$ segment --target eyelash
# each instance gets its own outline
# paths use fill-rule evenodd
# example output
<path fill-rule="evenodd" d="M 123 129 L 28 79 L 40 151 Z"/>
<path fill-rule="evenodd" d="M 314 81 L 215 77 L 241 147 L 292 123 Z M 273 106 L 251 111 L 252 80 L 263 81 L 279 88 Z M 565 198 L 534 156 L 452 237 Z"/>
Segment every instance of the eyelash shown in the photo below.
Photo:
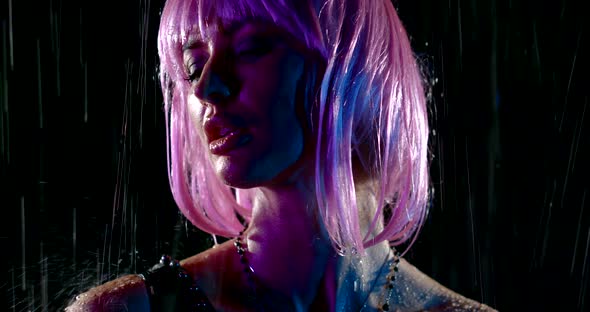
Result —
<path fill-rule="evenodd" d="M 187 76 L 189 77 L 184 78 L 184 80 L 190 83 L 192 83 L 199 79 L 201 75 L 202 71 L 202 69 L 200 68 L 190 73 L 190 69 L 187 69 Z"/>
<path fill-rule="evenodd" d="M 254 61 L 272 50 L 272 45 L 268 42 L 257 42 L 246 45 L 246 48 L 238 50 L 235 54 L 236 58 L 238 58 L 248 62 Z M 192 64 L 191 66 L 187 67 L 186 71 L 187 73 L 187 77 L 183 79 L 191 84 L 200 78 L 203 68 L 198 68 L 191 73 L 190 68 L 196 65 Z"/>

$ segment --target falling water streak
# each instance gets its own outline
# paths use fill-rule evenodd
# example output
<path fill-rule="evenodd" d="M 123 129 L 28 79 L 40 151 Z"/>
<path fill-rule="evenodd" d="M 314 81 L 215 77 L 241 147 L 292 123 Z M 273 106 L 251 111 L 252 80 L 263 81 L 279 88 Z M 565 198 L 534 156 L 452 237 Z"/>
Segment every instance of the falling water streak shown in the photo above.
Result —
<path fill-rule="evenodd" d="M 115 185 L 115 193 L 113 197 L 113 208 L 112 215 L 111 226 L 114 226 L 116 212 L 120 197 L 122 185 L 124 184 L 121 180 L 122 163 L 123 161 L 121 156 L 121 152 L 120 152 L 118 153 L 117 154 L 117 179 Z M 112 241 L 112 234 L 111 236 L 111 243 L 109 243 L 109 260 L 111 256 L 110 253 Z M 106 247 L 106 235 L 105 237 L 105 249 Z"/>
<path fill-rule="evenodd" d="M 12 301 L 12 308 L 13 312 L 16 312 L 16 306 L 17 304 L 16 299 L 16 295 L 15 276 L 15 269 L 13 265 L 11 268 L 11 279 Z"/>
<path fill-rule="evenodd" d="M 84 63 L 83 60 L 83 42 L 82 38 L 84 37 L 83 34 L 83 12 L 82 8 L 80 8 L 79 13 L 79 30 L 80 28 L 79 35 L 79 62 L 82 67 Z"/>
<path fill-rule="evenodd" d="M 121 230 L 124 236 L 123 245 L 120 244 L 120 249 L 124 249 L 126 251 L 131 251 L 129 244 L 132 238 L 127 236 L 133 234 L 128 231 L 127 225 L 132 223 L 127 219 L 131 218 L 133 212 L 137 201 L 135 197 L 130 193 L 128 185 L 129 185 L 131 166 L 129 160 L 127 163 L 127 170 L 125 174 L 126 178 L 125 187 L 124 198 L 123 215 L 121 223 L 123 226 Z"/>
<path fill-rule="evenodd" d="M 51 36 L 52 50 L 55 56 L 56 64 L 56 91 L 57 96 L 61 96 L 61 78 L 60 67 L 61 53 L 61 37 L 60 39 L 61 31 L 61 14 L 58 13 L 53 6 L 53 1 L 51 1 L 50 7 L 51 7 L 50 11 L 51 31 Z M 61 12 L 61 7 L 59 9 Z"/>
<path fill-rule="evenodd" d="M 9 39 L 10 59 L 10 65 L 11 70 L 14 70 L 14 59 L 13 46 L 14 48 L 13 39 L 13 23 L 12 4 L 12 0 L 8 0 L 9 8 Z"/>
<path fill-rule="evenodd" d="M 107 275 L 109 279 L 110 277 L 110 268 L 111 268 L 110 264 L 112 253 L 112 242 L 114 233 L 115 221 L 118 206 L 116 202 L 113 206 L 111 224 L 111 230 L 109 234 L 108 235 L 109 240 L 108 247 L 108 254 L 105 261 L 103 263 L 103 268 L 106 264 L 107 268 Z M 106 241 L 108 229 L 108 225 L 106 225 L 105 232 L 105 245 L 103 251 L 106 255 L 107 250 Z M 118 180 L 117 184 L 117 188 L 120 183 Z M 103 269 L 103 274 L 105 274 L 104 270 Z M 104 253 L 103 255 L 103 260 L 104 258 Z M 118 175 L 120 174 L 119 172 Z"/>
<path fill-rule="evenodd" d="M 456 151 L 456 138 L 453 134 L 453 149 L 452 153 L 453 159 L 453 168 L 452 172 L 454 173 L 453 176 L 453 188 L 452 186 L 453 193 L 453 197 L 455 202 L 455 206 L 456 208 L 458 204 L 457 201 L 458 196 L 457 195 L 458 188 L 457 190 L 457 177 L 456 173 L 458 172 L 457 169 L 457 159 L 456 161 L 457 156 Z"/>
<path fill-rule="evenodd" d="M 49 0 L 49 21 L 50 35 L 50 39 L 51 53 L 55 53 L 56 50 L 55 45 L 55 32 L 54 28 L 55 24 L 55 20 L 56 16 L 54 14 L 53 0 Z"/>
<path fill-rule="evenodd" d="M 129 204 L 128 191 L 128 181 L 130 166 L 128 166 L 127 141 L 129 139 L 128 132 L 130 125 L 131 98 L 128 93 L 131 89 L 131 79 L 129 61 L 126 65 L 126 81 L 125 96 L 122 127 L 121 129 L 122 145 L 118 154 L 117 181 L 113 206 L 113 213 L 112 226 L 114 227 L 115 221 L 115 214 L 118 210 L 121 214 L 118 238 L 117 273 L 118 275 L 122 258 L 121 253 L 127 246 L 127 232 L 125 228 L 127 224 L 127 216 Z M 111 244 L 108 249 L 112 250 L 112 236 L 114 232 L 114 228 L 111 234 Z M 110 260 L 110 252 L 109 257 Z"/>
<path fill-rule="evenodd" d="M 458 29 L 459 49 L 459 68 L 461 73 L 463 68 L 462 64 L 463 48 L 462 32 L 462 28 L 461 7 L 461 0 L 458 0 L 457 4 L 458 22 Z"/>
<path fill-rule="evenodd" d="M 557 182 L 555 179 L 553 185 L 553 190 L 551 199 L 548 205 L 548 211 L 544 229 L 543 234 L 544 234 L 543 239 L 543 243 L 541 251 L 540 261 L 540 265 L 543 266 L 544 261 L 548 244 L 549 232 L 549 228 L 552 215 L 552 211 L 556 190 L 557 186 Z"/>
<path fill-rule="evenodd" d="M 35 287 L 29 287 L 28 290 L 29 308 L 30 306 L 29 310 L 32 311 L 36 311 L 35 302 Z"/>
<path fill-rule="evenodd" d="M 440 50 L 439 54 L 440 56 L 440 60 L 442 83 L 442 90 L 441 97 L 443 101 L 443 115 L 445 118 L 448 117 L 448 109 L 446 97 L 444 95 L 446 91 L 446 85 L 445 72 L 445 68 L 444 63 L 445 65 L 444 52 L 443 43 L 441 43 L 440 46 Z"/>
<path fill-rule="evenodd" d="M 130 257 L 129 268 L 132 268 L 133 264 L 133 248 L 135 236 L 135 232 L 133 227 L 134 221 L 134 216 L 138 200 L 135 196 L 131 197 L 129 210 L 125 214 L 125 219 L 124 224 L 126 225 L 125 232 L 125 251 L 128 252 Z M 126 236 L 129 235 L 129 238 Z"/>
<path fill-rule="evenodd" d="M 84 62 L 83 68 L 84 74 L 84 119 L 84 123 L 87 123 L 88 121 L 88 79 L 87 62 Z"/>
<path fill-rule="evenodd" d="M 128 169 L 120 171 L 122 182 L 120 186 L 121 190 L 122 198 L 118 209 L 121 214 L 119 232 L 118 254 L 117 259 L 117 276 L 119 273 L 119 266 L 121 262 L 121 252 L 125 249 L 127 241 L 127 231 L 125 231 L 125 228 L 127 220 L 127 214 L 129 205 L 128 190 L 129 181 L 128 180 L 128 174 L 127 170 L 129 169 L 128 163 L 126 155 L 126 150 L 123 150 L 123 168 Z M 126 121 L 130 118 L 130 114 L 126 114 L 125 119 Z M 129 105 L 127 102 L 125 105 Z"/>
<path fill-rule="evenodd" d="M 129 207 L 132 227 L 131 238 L 130 237 L 131 244 L 130 253 L 131 267 L 133 268 L 135 261 L 134 262 L 135 254 L 135 248 L 133 247 L 135 244 L 136 233 L 133 225 L 135 221 L 133 220 L 133 216 L 136 210 L 134 209 L 136 201 L 133 200 L 134 198 L 129 199 L 129 180 L 130 175 L 131 177 L 131 172 L 130 155 L 127 154 L 127 150 L 124 150 L 124 157 L 127 168 L 125 172 L 125 194 L 124 192 L 125 203 L 130 203 L 124 207 Z M 131 98 L 125 95 L 125 106 L 127 107 L 127 111 L 125 115 L 125 121 L 130 124 L 132 116 L 130 112 L 132 111 L 131 106 L 132 105 Z M 132 73 L 131 70 L 127 71 L 127 80 L 125 89 L 130 92 L 132 88 L 133 81 L 132 80 Z M 124 217 L 123 224 L 127 225 L 127 209 L 125 209 L 125 213 Z M 127 248 L 127 237 L 128 231 L 124 231 L 125 239 L 125 248 Z M 125 136 L 130 138 L 127 134 L 128 126 L 125 126 Z M 142 139 L 140 135 L 139 141 L 141 146 Z M 125 66 L 129 69 L 131 69 L 130 66 Z M 140 67 L 140 75 L 141 73 L 141 65 Z M 130 65 L 129 63 L 126 65 Z M 140 131 L 141 134 L 141 128 Z"/>
<path fill-rule="evenodd" d="M 0 123 L 1 153 L 6 159 L 6 164 L 10 164 L 9 137 L 9 129 L 8 106 L 8 85 L 7 54 L 6 25 L 6 21 L 2 20 L 2 41 L 3 69 L 1 80 L 2 78 L 2 90 L 3 98 L 2 109 L 0 112 Z"/>
<path fill-rule="evenodd" d="M 531 260 L 531 264 L 528 270 L 532 270 L 535 266 L 536 264 L 535 260 L 537 255 L 537 249 L 539 242 L 539 238 L 541 234 L 541 230 L 544 218 L 544 214 L 545 212 L 544 208 L 542 209 L 541 210 L 541 214 L 539 218 L 539 226 L 537 227 L 537 231 L 535 237 L 535 241 L 533 245 L 532 255 Z M 548 192 L 546 191 L 545 190 L 542 207 L 545 207 L 547 203 Z M 555 189 L 554 187 L 554 191 L 555 193 Z"/>
<path fill-rule="evenodd" d="M 470 220 L 472 241 L 473 255 L 473 264 L 476 271 L 474 278 L 474 282 L 477 286 L 478 282 L 477 276 L 479 271 L 481 276 L 481 271 L 478 264 L 479 262 L 479 250 L 476 246 L 476 242 L 474 222 L 472 202 L 472 196 L 470 182 L 469 162 L 468 147 L 467 139 L 465 143 L 466 174 L 467 182 L 468 200 L 469 216 Z M 483 291 L 481 294 L 481 298 L 483 298 Z M 482 277 L 480 276 L 480 281 Z"/>
<path fill-rule="evenodd" d="M 73 270 L 76 271 L 77 261 L 77 212 L 76 207 L 73 207 L 72 226 L 72 256 Z"/>
<path fill-rule="evenodd" d="M 575 162 L 579 145 L 579 141 L 580 135 L 582 131 L 583 121 L 585 113 L 585 105 L 584 110 L 582 116 L 576 123 L 574 131 L 574 137 L 572 140 L 570 147 L 569 157 L 565 173 L 565 176 L 563 184 L 562 195 L 560 201 L 560 207 L 564 207 L 564 203 L 566 195 L 567 186 L 568 186 L 570 172 L 573 172 L 573 169 Z"/>
<path fill-rule="evenodd" d="M 538 43 L 538 39 L 536 23 L 534 20 L 532 24 L 533 36 L 533 47 L 535 52 L 536 62 L 538 66 L 538 71 L 537 69 L 539 83 L 543 82 L 542 81 L 542 74 L 540 57 L 540 53 Z"/>
<path fill-rule="evenodd" d="M 577 155 L 580 140 L 582 132 L 583 124 L 584 126 L 585 113 L 588 102 L 588 97 L 586 97 L 583 109 L 581 119 L 580 117 L 579 129 L 577 126 L 577 133 L 575 133 L 576 137 L 576 146 L 574 151 L 574 155 L 571 168 L 571 172 L 573 172 L 574 171 Z"/>
<path fill-rule="evenodd" d="M 127 194 L 129 193 L 128 188 L 128 173 L 123 171 L 123 178 L 122 189 L 123 199 L 122 203 L 118 209 L 122 212 L 121 217 L 119 231 L 118 255 L 117 258 L 117 270 L 116 274 L 119 275 L 119 266 L 121 262 L 121 252 L 125 249 L 127 241 L 127 232 L 125 229 L 127 218 L 128 207 L 133 205 L 132 199 L 130 202 Z M 127 203 L 131 202 L 131 204 Z M 129 167 L 126 168 L 129 169 Z"/>
<path fill-rule="evenodd" d="M 120 152 L 117 155 L 117 178 L 115 188 L 115 192 L 113 200 L 112 216 L 111 223 L 111 233 L 109 239 L 108 256 L 107 261 L 111 262 L 110 261 L 111 257 L 112 243 L 112 238 L 114 231 L 115 220 L 120 194 L 120 189 L 122 184 L 120 180 L 121 180 L 121 162 L 122 162 Z M 106 243 L 107 237 L 106 233 L 108 230 L 108 223 L 105 227 L 105 235 L 104 248 L 103 250 L 106 254 Z M 104 259 L 104 254 L 103 257 Z"/>
<path fill-rule="evenodd" d="M 24 196 L 21 196 L 21 249 L 22 269 L 22 273 L 21 290 L 24 291 L 26 290 L 26 242 L 25 219 L 25 201 Z"/>
<path fill-rule="evenodd" d="M 440 211 L 442 212 L 444 211 L 444 207 L 445 199 L 444 201 L 445 190 L 444 177 L 445 179 L 444 164 L 444 155 L 443 151 L 444 151 L 443 141 L 442 141 L 440 136 L 438 136 L 437 139 L 438 152 L 439 174 L 440 184 L 439 201 Z"/>
<path fill-rule="evenodd" d="M 38 88 L 38 98 L 39 120 L 39 128 L 42 129 L 43 127 L 43 117 L 42 96 L 42 86 L 41 65 L 41 55 L 40 40 L 38 37 L 37 40 L 36 44 L 37 50 L 37 66 Z"/>
<path fill-rule="evenodd" d="M 105 271 L 104 268 L 105 264 L 107 260 L 105 259 L 107 247 L 106 248 L 106 243 L 109 235 L 108 228 L 108 224 L 105 224 L 104 239 L 103 243 L 102 256 L 102 261 L 98 261 L 97 264 L 99 264 L 97 283 L 102 283 L 102 275 L 103 277 Z M 98 254 L 100 255 L 100 251 Z"/>
<path fill-rule="evenodd" d="M 185 217 L 184 219 L 181 213 L 179 216 L 180 221 L 181 220 L 183 220 L 182 223 L 183 221 L 185 232 L 186 238 L 190 237 L 189 236 L 188 222 L 187 221 Z M 216 238 L 215 239 L 216 241 Z"/>
<path fill-rule="evenodd" d="M 489 89 L 492 125 L 487 134 L 487 147 L 488 151 L 487 168 L 488 175 L 487 184 L 487 211 L 485 232 L 493 231 L 489 224 L 494 224 L 497 207 L 497 199 L 496 188 L 498 159 L 500 154 L 500 132 L 499 109 L 498 67 L 498 17 L 495 0 L 490 3 L 490 15 L 491 39 L 489 61 L 490 78 Z M 490 251 L 493 249 L 491 240 L 483 240 L 483 258 L 480 244 L 478 242 L 478 264 L 480 283 L 480 297 L 482 301 L 488 301 L 490 296 L 495 300 L 495 295 L 485 289 L 494 288 L 493 259 L 493 255 Z M 485 280 L 484 277 L 484 270 L 481 268 L 485 268 Z"/>
<path fill-rule="evenodd" d="M 581 229 L 583 212 L 584 210 L 585 199 L 586 197 L 587 189 L 585 189 L 582 198 L 582 200 L 580 212 L 578 220 L 578 226 L 576 234 L 576 236 L 572 258 L 572 262 L 570 270 L 570 276 L 573 276 L 573 273 L 575 265 L 575 261 L 577 253 L 577 248 Z"/>
<path fill-rule="evenodd" d="M 153 98 L 155 103 L 157 98 L 157 95 L 158 86 L 157 83 L 157 74 L 158 70 L 156 67 L 156 74 L 152 76 L 153 87 L 152 89 L 153 91 L 152 100 Z M 152 105 L 153 109 L 154 109 L 153 114 L 153 118 L 154 128 L 158 129 L 157 128 L 158 112 L 158 105 Z M 157 65 L 157 61 L 153 63 Z"/>
<path fill-rule="evenodd" d="M 147 98 L 146 94 L 147 90 L 147 48 L 149 29 L 149 16 L 151 2 L 150 0 L 146 0 L 143 9 L 142 21 L 140 26 L 142 41 L 141 39 L 139 73 L 138 90 L 141 97 L 140 102 L 140 110 L 139 133 L 139 142 L 140 148 L 142 147 L 143 137 L 143 114 L 145 103 Z"/>
<path fill-rule="evenodd" d="M 101 274 L 101 267 L 100 254 L 100 250 L 101 249 L 97 248 L 96 253 L 96 284 L 100 284 L 101 280 L 100 278 Z M 105 240 L 106 242 L 106 238 L 105 236 Z M 106 233 L 106 230 L 105 231 Z"/>
<path fill-rule="evenodd" d="M 133 234 L 132 253 L 132 262 L 131 267 L 134 273 L 135 272 L 137 271 L 137 211 L 134 211 L 133 220 Z"/>
<path fill-rule="evenodd" d="M 577 58 L 577 56 L 583 32 L 581 31 L 580 31 L 577 42 L 575 52 L 574 50 L 574 55 L 570 72 L 567 89 L 566 88 L 566 93 L 564 105 L 559 128 L 559 132 L 561 133 L 563 124 L 565 117 L 567 109 L 570 90 Z"/>
<path fill-rule="evenodd" d="M 44 251 L 43 249 L 44 245 L 42 240 L 40 243 L 40 266 L 41 270 L 40 275 L 41 303 L 41 308 L 43 312 L 47 311 L 48 303 L 48 289 L 47 266 L 47 257 L 44 256 Z"/>
<path fill-rule="evenodd" d="M 111 224 L 111 231 L 108 250 L 108 261 L 111 261 L 113 237 L 115 228 L 117 212 L 121 210 L 121 207 L 125 207 L 125 200 L 126 192 L 124 188 L 126 187 L 124 169 L 126 161 L 126 146 L 129 112 L 128 103 L 126 98 L 124 106 L 122 130 L 121 129 L 122 145 L 117 156 L 118 159 L 117 164 L 117 179 L 115 187 L 115 194 L 113 200 L 113 206 Z M 126 94 L 129 89 L 129 73 L 126 82 Z M 119 248 L 121 245 L 121 235 L 119 235 Z M 110 264 L 108 274 L 110 277 Z M 119 260 L 120 258 L 120 247 L 119 249 Z M 122 212 L 126 212 L 124 208 Z"/>
<path fill-rule="evenodd" d="M 580 311 L 584 311 L 583 309 L 584 305 L 586 289 L 588 285 L 589 276 L 588 275 L 586 271 L 586 267 L 588 260 L 588 254 L 590 247 L 590 227 L 588 230 L 587 241 L 586 246 L 582 271 L 582 278 L 579 297 L 578 306 L 580 309 Z"/>

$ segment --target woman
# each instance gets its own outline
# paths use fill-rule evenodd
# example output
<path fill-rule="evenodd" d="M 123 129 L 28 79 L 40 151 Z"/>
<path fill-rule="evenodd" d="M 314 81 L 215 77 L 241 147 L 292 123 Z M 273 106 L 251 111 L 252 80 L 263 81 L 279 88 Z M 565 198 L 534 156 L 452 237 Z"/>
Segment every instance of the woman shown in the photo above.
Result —
<path fill-rule="evenodd" d="M 93 289 L 79 297 L 68 310 L 138 311 L 190 309 L 208 311 L 492 311 L 489 307 L 463 297 L 441 286 L 402 259 L 393 246 L 413 242 L 426 216 L 429 186 L 427 155 L 428 126 L 422 80 L 404 30 L 389 0 L 283 0 L 169 0 L 163 10 L 159 35 L 161 78 L 168 120 L 169 176 L 173 195 L 182 212 L 195 225 L 208 233 L 235 238 L 176 264 L 165 258 L 162 267 L 142 276 L 127 276 Z"/>

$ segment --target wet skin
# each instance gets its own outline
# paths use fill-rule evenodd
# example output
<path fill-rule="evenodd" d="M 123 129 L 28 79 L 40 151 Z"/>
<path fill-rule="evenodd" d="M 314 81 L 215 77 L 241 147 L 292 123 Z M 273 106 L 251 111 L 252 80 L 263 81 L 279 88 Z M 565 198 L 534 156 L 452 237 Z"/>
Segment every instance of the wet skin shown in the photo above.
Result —
<path fill-rule="evenodd" d="M 221 26 L 209 39 L 191 40 L 184 51 L 184 64 L 188 81 L 191 85 L 188 101 L 188 108 L 194 124 L 203 136 L 203 140 L 207 147 L 215 171 L 225 184 L 241 188 L 259 186 L 269 183 L 277 183 L 276 178 L 286 170 L 296 170 L 292 167 L 301 156 L 304 143 L 302 126 L 295 113 L 297 105 L 305 105 L 297 100 L 301 98 L 297 93 L 302 91 L 300 82 L 303 74 L 304 62 L 303 52 L 292 44 L 293 40 L 277 27 L 265 23 L 252 21 L 239 23 L 226 27 Z M 207 122 L 234 129 L 241 128 L 241 137 L 220 153 L 210 148 L 215 145 L 214 137 L 208 137 L 204 127 Z"/>

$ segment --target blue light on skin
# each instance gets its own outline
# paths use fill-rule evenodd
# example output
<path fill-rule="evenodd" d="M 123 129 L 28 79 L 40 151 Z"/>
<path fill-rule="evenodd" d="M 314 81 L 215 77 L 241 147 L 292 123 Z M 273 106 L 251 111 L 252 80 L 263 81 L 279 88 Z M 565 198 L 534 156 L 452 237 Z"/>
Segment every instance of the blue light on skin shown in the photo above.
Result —
<path fill-rule="evenodd" d="M 209 42 L 184 51 L 184 63 L 188 70 L 187 75 L 191 76 L 200 71 L 199 79 L 193 81 L 193 88 L 188 100 L 188 105 L 194 124 L 200 128 L 207 119 L 219 117 L 229 120 L 235 125 L 246 128 L 249 140 L 244 144 L 225 155 L 209 155 L 218 175 L 226 184 L 234 187 L 247 188 L 262 185 L 266 183 L 280 183 L 275 179 L 299 160 L 303 150 L 303 132 L 302 127 L 295 113 L 297 102 L 298 83 L 303 74 L 304 58 L 300 53 L 291 47 L 286 39 L 276 27 L 270 28 L 266 24 L 256 23 L 247 23 L 232 33 L 218 31 Z M 223 92 L 231 87 L 231 93 Z"/>

